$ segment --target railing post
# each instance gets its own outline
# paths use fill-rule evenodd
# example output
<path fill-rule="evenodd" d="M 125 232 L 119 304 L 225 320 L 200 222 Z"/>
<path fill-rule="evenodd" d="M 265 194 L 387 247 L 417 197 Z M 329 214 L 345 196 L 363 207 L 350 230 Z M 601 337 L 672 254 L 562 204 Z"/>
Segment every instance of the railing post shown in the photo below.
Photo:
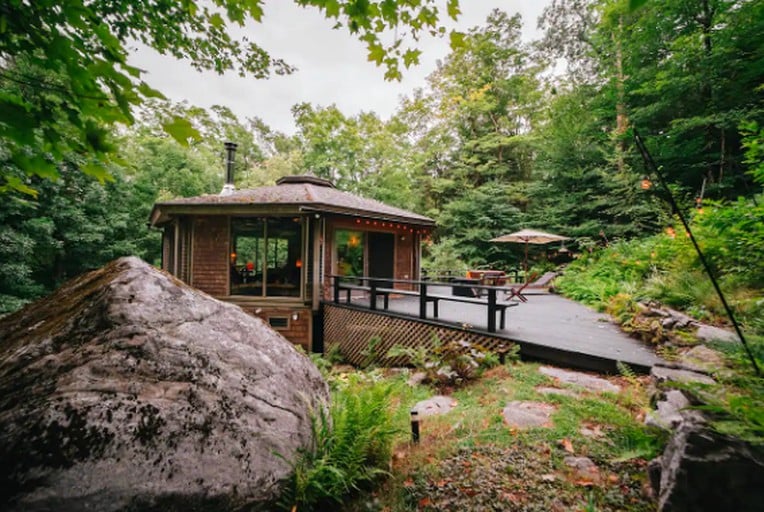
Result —
<path fill-rule="evenodd" d="M 334 297 L 334 302 L 335 304 L 339 304 L 339 299 L 340 291 L 339 287 L 340 283 L 340 279 L 339 276 L 334 275 L 336 276 L 332 276 L 334 285 L 333 287 Z"/>
<path fill-rule="evenodd" d="M 496 288 L 491 286 L 488 290 L 488 329 L 487 329 L 489 333 L 496 333 Z"/>
<path fill-rule="evenodd" d="M 420 282 L 420 302 L 419 307 L 420 305 L 419 317 L 422 319 L 426 319 L 427 309 L 426 310 L 427 302 L 427 284 L 424 282 Z"/>
<path fill-rule="evenodd" d="M 377 303 L 376 305 L 377 299 L 377 281 L 373 279 L 369 280 L 370 290 L 370 310 L 374 311 L 376 309 Z"/>

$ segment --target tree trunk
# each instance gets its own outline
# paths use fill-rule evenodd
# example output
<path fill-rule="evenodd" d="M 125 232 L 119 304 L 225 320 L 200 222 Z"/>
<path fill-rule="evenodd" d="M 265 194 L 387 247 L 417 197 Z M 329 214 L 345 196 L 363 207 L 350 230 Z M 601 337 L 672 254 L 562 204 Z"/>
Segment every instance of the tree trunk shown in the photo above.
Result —
<path fill-rule="evenodd" d="M 615 134 L 616 142 L 615 146 L 616 158 L 616 165 L 619 173 L 624 171 L 625 167 L 625 144 L 623 137 L 628 127 L 628 118 L 625 100 L 625 77 L 623 65 L 623 59 L 621 35 L 623 28 L 623 17 L 619 15 L 618 33 L 612 33 L 612 39 L 615 45 L 616 67 L 616 125 Z"/>

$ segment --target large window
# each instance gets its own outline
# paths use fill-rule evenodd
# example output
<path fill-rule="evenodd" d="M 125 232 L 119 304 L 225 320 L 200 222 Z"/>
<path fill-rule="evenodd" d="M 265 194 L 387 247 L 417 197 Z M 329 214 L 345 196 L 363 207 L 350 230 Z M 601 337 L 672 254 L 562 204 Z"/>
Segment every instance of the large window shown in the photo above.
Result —
<path fill-rule="evenodd" d="M 231 268 L 230 273 L 231 295 L 299 297 L 301 293 L 302 259 L 302 224 L 300 218 L 233 218 L 231 226 L 231 237 L 232 243 L 230 256 Z"/>

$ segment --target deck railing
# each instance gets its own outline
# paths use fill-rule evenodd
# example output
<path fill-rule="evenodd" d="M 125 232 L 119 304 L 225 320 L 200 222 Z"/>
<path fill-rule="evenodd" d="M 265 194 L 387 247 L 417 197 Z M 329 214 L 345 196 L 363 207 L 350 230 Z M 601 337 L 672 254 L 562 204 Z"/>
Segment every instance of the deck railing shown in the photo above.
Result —
<path fill-rule="evenodd" d="M 350 303 L 353 292 L 360 292 L 369 297 L 368 309 L 373 311 L 378 310 L 378 299 L 383 298 L 383 309 L 388 310 L 390 295 L 410 296 L 418 298 L 418 318 L 425 320 L 438 318 L 440 301 L 466 303 L 485 306 L 487 314 L 487 331 L 494 334 L 497 329 L 497 315 L 500 328 L 504 329 L 506 321 L 506 309 L 519 304 L 516 302 L 499 300 L 499 294 L 509 289 L 505 287 L 478 284 L 475 280 L 455 277 L 448 281 L 412 280 L 358 276 L 346 276 L 332 275 L 333 291 L 333 303 L 340 304 L 344 293 L 345 303 Z M 452 295 L 432 291 L 432 287 L 451 287 Z M 428 316 L 428 303 L 432 303 L 433 314 Z M 355 304 L 358 308 L 363 306 Z"/>

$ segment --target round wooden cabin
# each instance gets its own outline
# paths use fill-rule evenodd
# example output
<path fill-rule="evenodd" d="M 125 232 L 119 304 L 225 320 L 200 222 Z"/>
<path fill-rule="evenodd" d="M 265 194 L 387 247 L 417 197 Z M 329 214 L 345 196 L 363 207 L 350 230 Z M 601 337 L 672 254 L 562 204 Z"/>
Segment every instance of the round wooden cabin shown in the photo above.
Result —
<path fill-rule="evenodd" d="M 311 351 L 321 347 L 320 301 L 331 297 L 331 275 L 363 276 L 409 280 L 420 279 L 421 243 L 434 227 L 434 221 L 428 217 L 335 189 L 330 181 L 311 176 L 289 176 L 280 179 L 276 185 L 236 191 L 229 182 L 220 194 L 177 199 L 154 204 L 149 225 L 163 230 L 162 268 L 187 283 L 219 299 L 235 303 L 250 313 L 262 318 L 293 342 Z"/>

